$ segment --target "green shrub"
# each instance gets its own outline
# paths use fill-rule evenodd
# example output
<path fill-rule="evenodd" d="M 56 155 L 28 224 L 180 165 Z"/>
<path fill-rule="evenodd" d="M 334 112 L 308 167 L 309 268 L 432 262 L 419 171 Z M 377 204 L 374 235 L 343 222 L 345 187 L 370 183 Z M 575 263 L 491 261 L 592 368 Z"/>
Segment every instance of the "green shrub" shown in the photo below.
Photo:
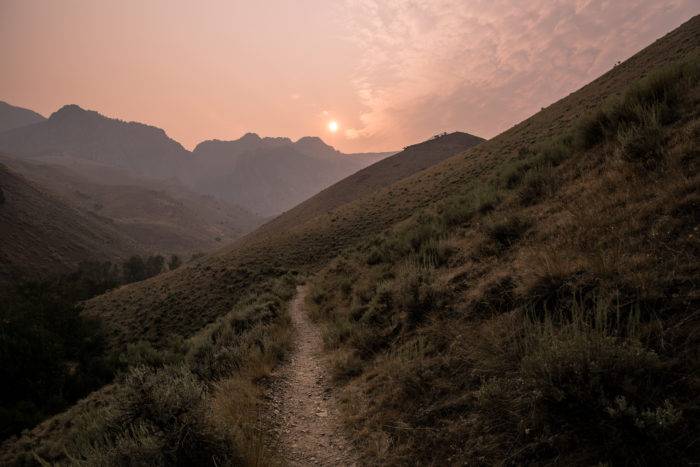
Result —
<path fill-rule="evenodd" d="M 445 240 L 438 240 L 432 239 L 422 244 L 418 252 L 413 256 L 419 264 L 426 268 L 434 268 L 446 265 L 450 257 L 454 254 L 455 250 L 449 242 Z"/>
<path fill-rule="evenodd" d="M 343 352 L 334 356 L 331 369 L 333 379 L 337 382 L 345 382 L 362 374 L 364 365 L 364 361 L 353 352 Z"/>
<path fill-rule="evenodd" d="M 515 306 L 515 296 L 514 292 L 516 285 L 512 277 L 506 276 L 497 279 L 489 284 L 484 291 L 480 299 L 475 305 L 475 310 L 481 314 L 501 314 L 512 310 Z"/>
<path fill-rule="evenodd" d="M 394 235 L 399 243 L 399 247 L 404 254 L 408 252 L 418 252 L 423 244 L 436 239 L 443 238 L 446 232 L 445 226 L 440 219 L 433 215 L 425 213 L 421 213 L 417 218 L 405 226 Z"/>
<path fill-rule="evenodd" d="M 152 369 L 145 367 L 134 368 L 126 375 L 115 398 L 116 405 L 96 423 L 90 423 L 90 430 L 78 430 L 78 435 L 68 441 L 67 446 L 70 455 L 77 463 L 87 465 L 197 465 L 213 463 L 220 465 L 229 465 L 237 458 L 230 443 L 225 436 L 215 431 L 209 421 L 206 387 L 184 366 L 171 366 L 160 369 Z"/>
<path fill-rule="evenodd" d="M 640 113 L 639 122 L 619 129 L 617 135 L 618 151 L 623 160 L 642 163 L 646 165 L 652 164 L 662 159 L 665 147 L 664 134 L 658 109 L 652 107 L 637 110 Z"/>
<path fill-rule="evenodd" d="M 120 363 L 125 367 L 147 366 L 154 367 L 161 367 L 181 363 L 184 354 L 186 350 L 184 341 L 179 337 L 174 337 L 167 345 L 160 349 L 155 349 L 148 341 L 140 341 L 135 343 L 127 344 L 126 350 L 120 357 Z"/>
<path fill-rule="evenodd" d="M 485 184 L 471 191 L 468 195 L 455 197 L 450 199 L 444 203 L 441 209 L 441 216 L 444 223 L 449 227 L 466 224 L 475 214 L 484 214 L 494 209 L 496 205 L 500 202 L 500 196 L 496 188 L 490 184 Z"/>
<path fill-rule="evenodd" d="M 685 457 L 684 449 L 691 440 L 685 433 L 688 421 L 682 409 L 685 403 L 675 395 L 678 382 L 672 374 L 670 363 L 643 343 L 639 314 L 624 314 L 622 309 L 601 300 L 588 307 L 574 300 L 568 308 L 557 308 L 542 315 L 539 311 L 525 316 L 521 326 L 503 327 L 497 332 L 484 332 L 477 343 L 479 351 L 472 356 L 483 379 L 475 393 L 476 401 L 473 436 L 481 441 L 481 446 L 469 446 L 475 451 L 509 464 L 534 463 L 549 463 L 554 459 L 591 465 L 602 463 L 639 465 L 662 462 L 675 463 Z M 566 459 L 574 449 L 577 457 Z"/>
<path fill-rule="evenodd" d="M 523 175 L 530 167 L 530 163 L 526 160 L 516 160 L 503 165 L 499 170 L 497 184 L 506 189 L 513 189 L 519 185 Z"/>
<path fill-rule="evenodd" d="M 168 269 L 170 270 L 174 270 L 181 266 L 182 262 L 181 258 L 177 255 L 173 254 L 173 256 L 172 254 L 168 263 Z"/>
<path fill-rule="evenodd" d="M 529 229 L 530 223 L 517 216 L 508 216 L 508 217 L 497 219 L 492 219 L 486 226 L 486 235 L 493 240 L 503 249 L 509 248 L 520 239 L 525 232 Z"/>
<path fill-rule="evenodd" d="M 572 152 L 572 138 L 568 135 L 557 138 L 553 138 L 546 141 L 535 146 L 534 151 L 536 155 L 535 162 L 537 164 L 547 164 L 553 166 L 557 166 L 569 156 Z"/>
<path fill-rule="evenodd" d="M 341 315 L 337 315 L 325 326 L 323 337 L 325 346 L 330 349 L 337 349 L 342 343 L 346 342 L 353 332 L 354 325 L 349 320 L 346 316 Z"/>
<path fill-rule="evenodd" d="M 541 164 L 533 167 L 524 174 L 520 182 L 520 188 L 518 192 L 518 198 L 522 206 L 529 206 L 535 204 L 546 196 L 550 196 L 554 192 L 557 182 L 552 166 L 548 164 Z"/>
<path fill-rule="evenodd" d="M 475 212 L 471 203 L 471 199 L 467 197 L 457 197 L 447 201 L 442 208 L 441 214 L 444 221 L 448 226 L 453 226 L 462 225 L 468 222 L 473 216 Z"/>
<path fill-rule="evenodd" d="M 533 175 L 532 172 L 551 171 L 552 168 L 557 166 L 571 154 L 572 150 L 572 143 L 569 137 L 563 137 L 550 139 L 540 143 L 525 151 L 521 150 L 519 153 L 519 158 L 504 164 L 499 169 L 496 182 L 498 186 L 508 189 L 513 189 L 522 185 L 528 178 L 532 179 Z"/>
<path fill-rule="evenodd" d="M 599 144 L 606 140 L 616 137 L 621 130 L 625 131 L 645 124 L 645 120 L 650 109 L 655 109 L 655 119 L 659 125 L 668 125 L 678 118 L 682 97 L 687 89 L 697 84 L 700 80 L 700 58 L 694 56 L 685 61 L 667 67 L 652 74 L 636 83 L 620 98 L 614 98 L 607 101 L 603 106 L 592 113 L 582 118 L 575 130 L 575 139 L 579 147 L 587 149 Z"/>
<path fill-rule="evenodd" d="M 397 309 L 406 314 L 407 323 L 412 326 L 416 325 L 425 319 L 434 309 L 438 308 L 444 295 L 444 290 L 438 284 L 431 270 L 411 263 L 406 263 L 399 270 L 395 281 L 393 285 Z"/>

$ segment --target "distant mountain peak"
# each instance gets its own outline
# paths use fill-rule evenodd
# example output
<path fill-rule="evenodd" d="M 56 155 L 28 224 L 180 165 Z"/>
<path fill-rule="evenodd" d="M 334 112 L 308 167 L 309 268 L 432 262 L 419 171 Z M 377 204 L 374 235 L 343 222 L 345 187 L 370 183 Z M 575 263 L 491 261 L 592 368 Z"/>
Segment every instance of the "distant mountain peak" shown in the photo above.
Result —
<path fill-rule="evenodd" d="M 241 142 L 246 142 L 259 141 L 262 139 L 261 138 L 257 133 L 251 132 L 247 132 L 249 133 L 245 133 L 242 137 L 237 140 Z"/>
<path fill-rule="evenodd" d="M 0 101 L 0 132 L 44 121 L 45 117 L 29 109 L 15 106 L 3 101 Z"/>
<path fill-rule="evenodd" d="M 304 136 L 295 142 L 298 143 L 320 143 L 326 145 L 326 144 L 320 137 L 316 136 Z"/>
<path fill-rule="evenodd" d="M 84 109 L 76 104 L 66 104 L 49 116 L 49 121 L 71 121 L 75 119 L 96 118 L 109 119 L 95 111 Z"/>
<path fill-rule="evenodd" d="M 296 141 L 294 145 L 296 148 L 305 154 L 318 157 L 319 156 L 335 155 L 340 153 L 336 149 L 323 141 L 320 137 L 314 136 L 304 136 Z"/>

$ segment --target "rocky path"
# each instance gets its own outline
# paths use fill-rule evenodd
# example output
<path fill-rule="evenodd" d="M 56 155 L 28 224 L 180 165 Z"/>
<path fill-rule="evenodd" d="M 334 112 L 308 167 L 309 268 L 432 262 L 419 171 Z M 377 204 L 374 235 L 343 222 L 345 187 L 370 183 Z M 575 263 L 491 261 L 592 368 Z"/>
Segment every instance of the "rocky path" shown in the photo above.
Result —
<path fill-rule="evenodd" d="M 322 350 L 322 340 L 318 328 L 307 318 L 304 308 L 306 288 L 299 287 L 298 292 L 291 305 L 290 312 L 292 321 L 296 334 L 296 344 L 287 363 L 280 368 L 270 394 L 274 419 L 273 423 L 278 433 L 280 455 L 290 466 L 351 466 L 357 464 L 351 444 L 344 437 L 339 413 L 329 389 L 330 379 L 320 357 Z"/>

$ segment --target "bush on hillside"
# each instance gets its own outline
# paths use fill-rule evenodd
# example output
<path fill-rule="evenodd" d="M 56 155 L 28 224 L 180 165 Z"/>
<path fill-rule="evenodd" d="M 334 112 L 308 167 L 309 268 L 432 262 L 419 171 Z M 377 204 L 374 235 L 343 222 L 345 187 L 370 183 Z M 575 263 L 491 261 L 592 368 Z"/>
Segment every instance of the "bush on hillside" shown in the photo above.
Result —
<path fill-rule="evenodd" d="M 619 153 L 623 160 L 642 163 L 646 165 L 650 165 L 662 159 L 664 151 L 664 134 L 658 110 L 654 108 L 650 108 L 641 110 L 640 122 L 618 130 L 617 139 Z"/>
<path fill-rule="evenodd" d="M 683 454 L 678 450 L 687 440 L 681 400 L 676 400 L 668 362 L 643 344 L 639 332 L 639 323 L 633 314 L 621 319 L 618 312 L 602 302 L 594 308 L 581 308 L 575 304 L 572 309 L 552 312 L 544 320 L 540 317 L 525 319 L 522 332 L 513 329 L 515 340 L 500 340 L 494 343 L 490 334 L 482 335 L 479 353 L 474 355 L 475 363 L 485 378 L 476 393 L 477 399 L 475 433 L 487 434 L 482 446 L 469 446 L 476 452 L 480 451 L 492 459 L 503 459 L 503 452 L 510 452 L 507 463 L 542 461 L 568 455 L 572 449 L 589 446 L 588 457 L 578 461 L 588 464 L 603 462 L 638 464 L 682 458 Z M 668 387 L 668 392 L 649 391 L 653 387 Z"/>
<path fill-rule="evenodd" d="M 125 376 L 115 397 L 115 406 L 95 422 L 78 421 L 87 424 L 90 432 L 80 432 L 68 442 L 68 449 L 74 460 L 86 465 L 202 465 L 212 463 L 216 465 L 230 465 L 239 460 L 225 435 L 216 431 L 210 422 L 206 387 L 184 366 L 169 366 L 161 369 L 153 369 L 146 367 L 136 367 Z"/>
<path fill-rule="evenodd" d="M 588 149 L 610 139 L 616 138 L 619 132 L 644 125 L 652 108 L 655 115 L 655 125 L 668 125 L 679 117 L 679 107 L 682 103 L 685 91 L 700 82 L 700 58 L 695 57 L 652 74 L 630 87 L 621 98 L 611 99 L 603 106 L 582 119 L 576 128 L 575 137 L 578 146 L 583 149 Z"/>
<path fill-rule="evenodd" d="M 524 174 L 520 181 L 520 188 L 518 192 L 518 198 L 522 206 L 529 206 L 537 203 L 547 196 L 551 196 L 555 192 L 557 181 L 552 166 L 547 164 L 542 164 L 533 167 Z"/>
<path fill-rule="evenodd" d="M 484 214 L 494 209 L 501 199 L 499 192 L 492 184 L 485 184 L 475 189 L 467 195 L 454 197 L 446 201 L 441 208 L 441 213 L 442 219 L 448 227 L 463 225 L 472 219 L 475 214 Z"/>
<path fill-rule="evenodd" d="M 530 227 L 530 223 L 518 216 L 513 215 L 502 218 L 494 218 L 490 220 L 486 226 L 486 233 L 489 238 L 497 243 L 501 249 L 507 249 L 517 242 Z"/>

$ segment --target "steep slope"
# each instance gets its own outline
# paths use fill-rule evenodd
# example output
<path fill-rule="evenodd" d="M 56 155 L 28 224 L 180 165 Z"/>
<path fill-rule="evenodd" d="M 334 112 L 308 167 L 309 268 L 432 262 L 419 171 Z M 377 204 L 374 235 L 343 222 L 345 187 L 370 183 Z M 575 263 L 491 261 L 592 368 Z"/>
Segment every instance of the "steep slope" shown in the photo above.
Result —
<path fill-rule="evenodd" d="M 119 184 L 104 184 L 92 179 L 100 179 L 99 175 L 92 177 L 82 175 L 86 172 L 84 165 L 80 166 L 78 173 L 63 165 L 37 163 L 0 155 L 0 160 L 38 186 L 60 196 L 63 201 L 85 213 L 102 217 L 111 220 L 114 227 L 134 240 L 149 252 L 167 254 L 175 253 L 182 254 L 210 250 L 220 246 L 222 242 L 229 242 L 252 230 L 261 223 L 262 219 L 239 207 L 208 196 L 195 193 L 180 184 L 150 181 L 145 183 L 139 179 L 123 175 L 111 177 L 113 182 L 119 181 Z"/>
<path fill-rule="evenodd" d="M 466 133 L 456 132 L 404 148 L 402 152 L 386 158 L 349 176 L 300 204 L 284 215 L 276 218 L 265 226 L 266 230 L 284 229 L 305 220 L 332 210 L 346 203 L 368 194 L 377 189 L 386 187 L 401 179 L 414 174 L 458 153 L 483 142 L 483 139 Z"/>
<path fill-rule="evenodd" d="M 162 129 L 134 122 L 126 122 L 105 117 L 96 112 L 85 110 L 76 105 L 66 105 L 50 116 L 48 120 L 0 133 L 0 150 L 21 157 L 36 157 L 71 158 L 87 160 L 126 170 L 133 176 L 149 178 L 165 179 L 179 176 L 190 154 L 178 143 L 168 137 Z"/>
<path fill-rule="evenodd" d="M 2 194 L 0 207 L 0 288 L 18 280 L 35 279 L 72 270 L 80 261 L 93 260 L 119 260 L 143 251 L 139 245 L 117 229 L 106 219 L 80 212 L 31 184 L 24 178 L 0 163 L 0 187 Z"/>
<path fill-rule="evenodd" d="M 339 152 L 316 137 L 304 137 L 293 143 L 289 138 L 260 138 L 257 134 L 249 133 L 237 140 L 231 141 L 212 140 L 200 143 L 193 151 L 194 163 L 189 181 L 196 190 L 235 202 L 265 216 L 275 215 L 296 205 L 326 187 L 352 173 L 385 157 L 391 153 L 370 153 L 358 155 L 347 155 Z"/>
<path fill-rule="evenodd" d="M 519 150 L 519 159 L 491 175 L 461 186 L 380 235 L 372 236 L 336 259 L 313 278 L 309 302 L 314 317 L 321 322 L 335 380 L 346 402 L 346 422 L 364 456 L 363 463 L 375 465 L 471 465 L 476 458 L 482 465 L 693 465 L 700 456 L 696 433 L 700 422 L 698 386 L 700 249 L 697 237 L 700 211 L 700 49 L 693 58 L 666 68 L 650 68 L 645 79 L 631 83 L 626 92 L 568 130 Z"/>
<path fill-rule="evenodd" d="M 440 163 L 325 213 L 297 223 L 293 212 L 285 213 L 279 224 L 292 226 L 285 229 L 274 229 L 266 226 L 238 241 L 229 248 L 189 266 L 154 279 L 109 293 L 88 303 L 88 313 L 102 317 L 112 326 L 114 343 L 140 338 L 157 341 L 170 332 L 192 333 L 215 317 L 226 312 L 240 292 L 274 267 L 314 270 L 347 248 L 401 220 L 405 219 L 418 210 L 496 174 L 498 170 L 518 159 L 521 151 L 534 144 L 570 130 L 581 115 L 600 106 L 606 99 L 623 91 L 628 84 L 651 70 L 687 56 L 697 49 L 700 43 L 700 19 L 696 17 L 580 90 L 552 105 L 501 135 Z"/>
<path fill-rule="evenodd" d="M 116 291 L 89 302 L 90 312 L 108 319 L 116 343 L 143 336 L 162 345 L 169 332 L 192 334 L 197 324 L 229 311 L 247 288 L 292 267 L 315 273 L 308 303 L 325 329 L 324 338 L 358 451 L 366 464 L 515 465 L 692 465 L 697 463 L 698 389 L 698 213 L 700 109 L 700 18 L 695 18 L 586 87 L 497 138 L 322 214 L 289 225 L 287 230 L 263 228 L 224 251 L 162 277 Z M 38 429 L 15 446 L 26 455 L 38 444 L 60 452 L 60 436 Z M 226 344 L 236 331 L 249 329 L 244 317 L 236 311 L 213 326 Z M 131 455 L 154 442 L 144 436 L 128 448 Z M 60 431 L 70 417 L 49 421 L 42 429 Z M 218 368 L 217 352 L 195 352 L 196 357 L 212 357 L 208 369 Z M 226 401 L 244 392 L 233 384 L 224 390 Z M 160 379 L 156 387 L 181 387 L 176 378 Z M 245 344 L 241 348 L 265 349 L 261 332 L 255 345 Z M 677 59 L 688 59 L 683 65 L 663 68 Z M 236 319 L 226 331 L 221 328 L 232 316 Z M 230 405 L 216 405 L 222 413 L 232 409 Z M 204 341 L 215 344 L 213 329 Z M 624 99 L 605 102 L 624 91 Z M 265 317 L 265 306 L 254 310 Z"/>
<path fill-rule="evenodd" d="M 266 138 L 250 133 L 235 141 L 206 141 L 199 144 L 192 153 L 167 136 L 162 129 L 135 122 L 127 122 L 106 117 L 94 111 L 85 110 L 76 105 L 66 105 L 50 116 L 48 120 L 36 117 L 34 123 L 25 119 L 30 124 L 0 132 L 0 151 L 19 157 L 56 165 L 64 165 L 102 185 L 125 185 L 129 179 L 141 179 L 142 183 L 178 180 L 199 193 L 215 196 L 266 217 L 276 215 L 315 194 L 320 190 L 391 153 L 342 154 L 316 137 L 305 137 L 295 142 L 283 137 Z M 24 110 L 7 107 L 8 117 Z"/>
<path fill-rule="evenodd" d="M 400 153 L 363 170 L 349 180 L 341 182 L 270 222 L 226 249 L 231 252 L 220 254 L 203 264 L 194 265 L 186 276 L 174 275 L 173 282 L 166 287 L 157 286 L 159 291 L 150 297 L 152 310 L 155 303 L 175 303 L 183 296 L 177 289 L 180 280 L 205 284 L 211 274 L 216 284 L 190 291 L 193 301 L 201 303 L 202 308 L 184 320 L 163 321 L 162 318 L 152 317 L 162 322 L 161 326 L 144 328 L 129 316 L 120 317 L 119 311 L 110 309 L 115 297 L 105 297 L 108 301 L 107 311 L 98 311 L 100 316 L 110 322 L 118 323 L 114 331 L 115 342 L 123 343 L 127 334 L 143 336 L 157 341 L 167 337 L 171 333 L 188 333 L 201 326 L 228 308 L 239 292 L 281 267 L 296 267 L 315 264 L 338 253 L 344 240 L 353 241 L 355 226 L 336 222 L 332 209 L 355 200 L 361 207 L 361 200 L 396 180 L 408 177 L 439 161 L 484 141 L 480 138 L 463 133 L 456 133 L 412 146 Z M 314 243 L 310 249 L 293 244 L 297 235 L 318 218 L 342 229 L 342 233 L 325 237 L 325 233 L 310 232 L 313 236 L 304 239 Z M 140 299 L 140 292 L 133 294 L 125 289 L 124 294 L 130 299 Z M 276 238 L 273 250 L 267 250 L 268 237 Z M 290 252 L 310 256 L 293 259 L 287 256 Z M 229 255 L 232 259 L 230 267 L 224 265 Z M 285 239 L 285 232 L 295 236 Z M 213 271 L 210 261 L 215 261 L 216 265 Z M 90 302 L 88 310 L 94 306 Z"/>
<path fill-rule="evenodd" d="M 40 122 L 46 120 L 43 116 L 31 110 L 13 106 L 0 100 L 0 132 L 2 132 L 16 128 Z"/>

